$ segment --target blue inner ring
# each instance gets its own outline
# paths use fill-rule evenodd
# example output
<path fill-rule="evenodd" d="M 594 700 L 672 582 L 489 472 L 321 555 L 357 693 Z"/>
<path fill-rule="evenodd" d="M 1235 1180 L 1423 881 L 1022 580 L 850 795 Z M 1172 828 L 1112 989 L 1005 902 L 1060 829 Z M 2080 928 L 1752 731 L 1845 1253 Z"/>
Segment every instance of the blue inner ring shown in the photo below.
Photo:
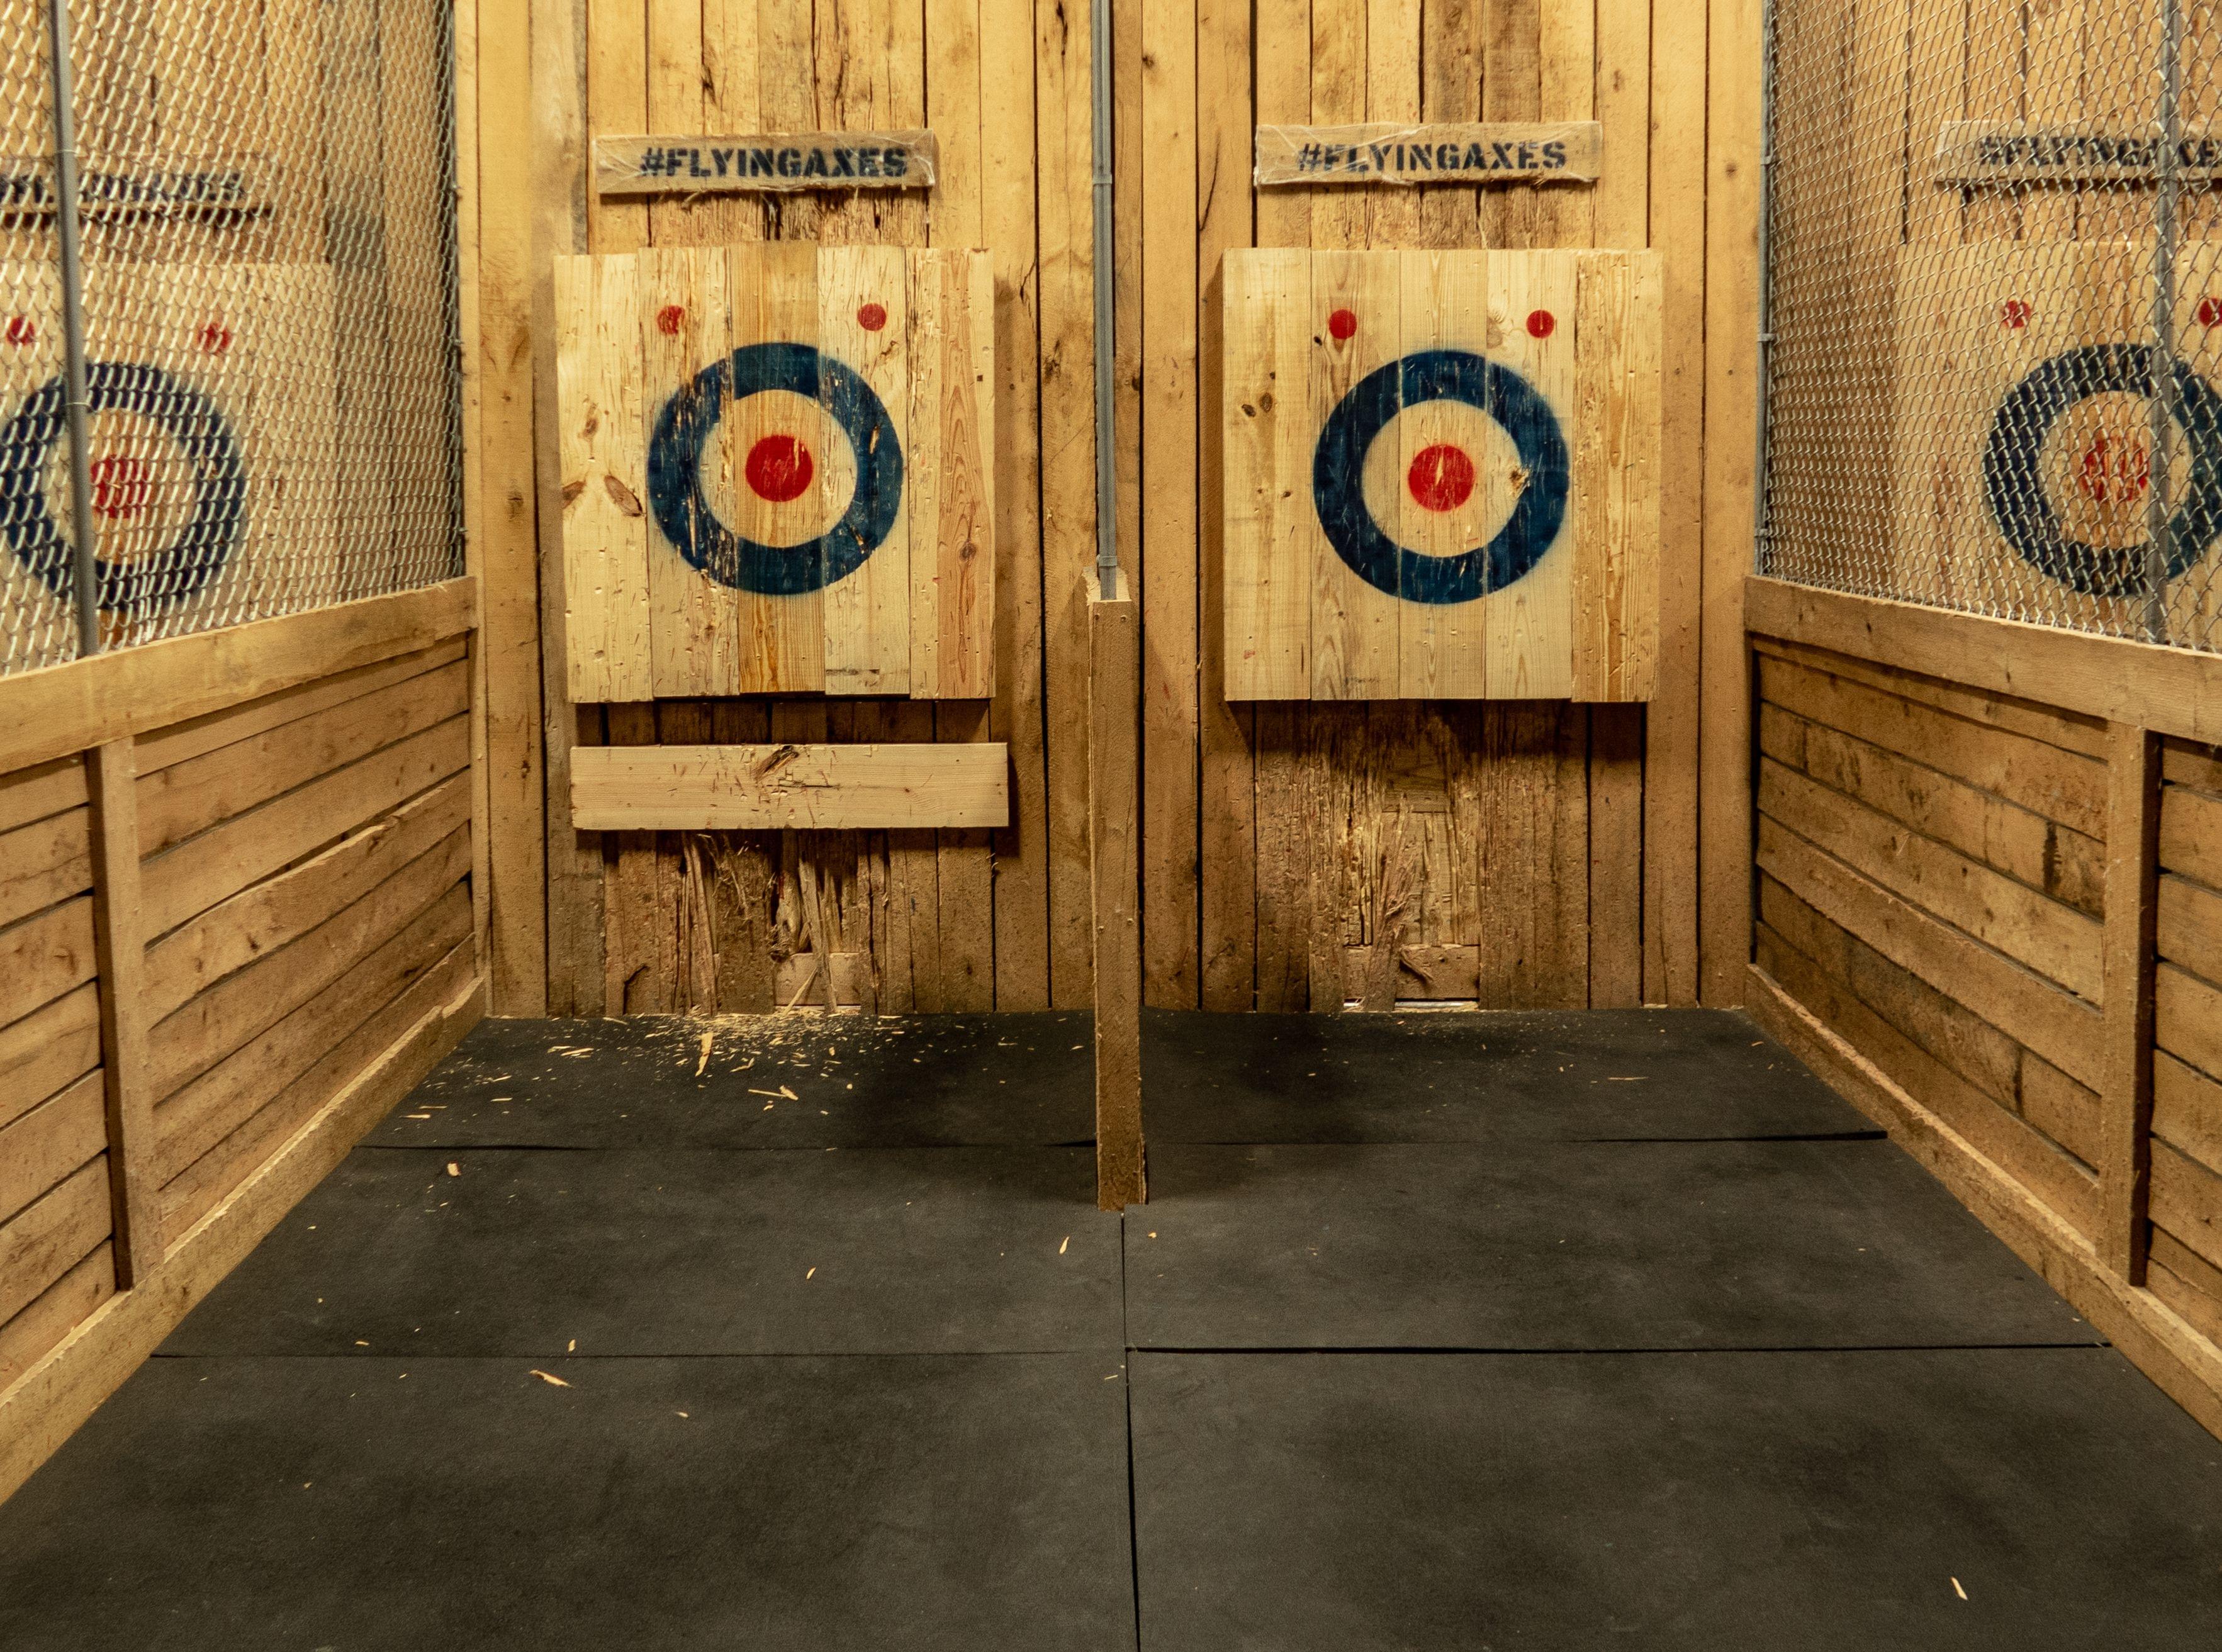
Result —
<path fill-rule="evenodd" d="M 664 535 L 687 563 L 722 585 L 765 595 L 799 595 L 821 589 L 855 572 L 886 537 L 898 512 L 905 463 L 891 419 L 881 400 L 858 373 L 812 347 L 788 341 L 746 346 L 703 370 L 665 402 L 656 421 L 648 453 L 647 483 L 652 515 Z M 822 405 L 848 435 L 858 460 L 856 493 L 842 517 L 818 537 L 787 547 L 774 547 L 736 533 L 713 512 L 701 491 L 700 457 L 730 403 L 768 391 L 786 391 Z"/>
<path fill-rule="evenodd" d="M 246 502 L 246 478 L 236 440 L 212 399 L 156 366 L 129 362 L 92 361 L 85 364 L 89 412 L 129 411 L 154 422 L 182 450 L 191 466 L 193 510 L 177 539 L 154 554 L 119 562 L 96 558 L 97 588 L 102 610 L 133 615 L 192 597 L 223 566 L 236 542 Z M 45 498 L 44 478 L 52 452 L 65 431 L 66 388 L 59 376 L 39 387 L 0 430 L 0 528 L 16 554 L 57 597 L 69 598 L 73 582 L 74 554 L 71 538 L 53 518 Z"/>
<path fill-rule="evenodd" d="M 1517 372 L 1471 352 L 1434 350 L 1414 353 L 1371 372 L 1346 394 L 1326 420 L 1315 450 L 1312 491 L 1321 526 L 1332 547 L 1352 570 L 1384 594 L 1432 604 L 1462 604 L 1505 588 L 1533 569 L 1556 538 L 1563 523 L 1570 482 L 1570 454 L 1557 420 L 1542 396 Z M 1363 499 L 1364 460 L 1371 443 L 1400 412 L 1437 399 L 1457 401 L 1480 410 L 1508 432 L 1528 478 L 1509 520 L 1488 543 L 1455 556 L 1434 557 L 1401 545 L 1380 527 Z"/>

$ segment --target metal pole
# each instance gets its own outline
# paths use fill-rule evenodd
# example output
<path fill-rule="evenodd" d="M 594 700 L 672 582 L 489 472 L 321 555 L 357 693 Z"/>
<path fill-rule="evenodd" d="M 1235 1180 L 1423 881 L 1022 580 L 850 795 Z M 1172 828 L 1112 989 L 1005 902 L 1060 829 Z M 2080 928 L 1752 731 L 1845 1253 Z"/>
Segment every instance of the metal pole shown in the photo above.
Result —
<path fill-rule="evenodd" d="M 2151 641 L 2168 641 L 2167 584 L 2170 531 L 2171 453 L 2176 416 L 2174 266 L 2179 187 L 2181 18 L 2179 0 L 2162 0 L 2159 122 L 2161 131 L 2156 155 L 2156 238 L 2152 322 L 2154 341 L 2150 354 L 2150 435 L 2148 466 L 2148 535 L 2144 561 L 2144 629 Z"/>
<path fill-rule="evenodd" d="M 65 341 L 66 416 L 70 442 L 70 483 L 74 534 L 74 593 L 80 657 L 97 654 L 100 648 L 97 546 L 91 503 L 88 429 L 89 417 L 80 241 L 79 197 L 72 105 L 73 97 L 67 0 L 48 0 L 48 18 L 53 70 L 53 120 L 56 142 L 57 223 Z"/>
<path fill-rule="evenodd" d="M 1761 16 L 1760 197 L 1756 252 L 1759 275 L 1755 361 L 1755 408 L 1754 492 L 1754 510 L 1753 571 L 1761 574 L 1767 573 L 1768 507 L 1768 439 L 1767 417 L 1771 347 L 1774 339 L 1771 328 L 1771 228 L 1773 163 L 1773 56 L 1774 4 L 1766 0 Z"/>
<path fill-rule="evenodd" d="M 1093 244 L 1097 568 L 1102 598 L 1116 599 L 1118 575 L 1114 435 L 1115 392 L 1114 336 L 1112 67 L 1110 0 L 1091 0 L 1091 89 L 1093 126 Z"/>

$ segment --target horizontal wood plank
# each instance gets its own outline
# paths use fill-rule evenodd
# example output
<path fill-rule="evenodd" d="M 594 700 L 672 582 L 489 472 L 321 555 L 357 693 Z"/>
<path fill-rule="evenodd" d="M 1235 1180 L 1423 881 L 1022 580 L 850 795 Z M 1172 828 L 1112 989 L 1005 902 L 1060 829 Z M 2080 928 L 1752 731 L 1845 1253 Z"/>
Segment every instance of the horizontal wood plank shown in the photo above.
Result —
<path fill-rule="evenodd" d="M 1750 575 L 1744 590 L 1746 628 L 1754 635 L 1798 641 L 2053 706 L 2103 721 L 2118 721 L 2210 744 L 2222 742 L 2222 674 L 2213 671 L 2213 656 L 2193 651 L 1812 588 Z"/>
<path fill-rule="evenodd" d="M 2034 972 L 1962 933 L 1830 856 L 1771 818 L 1759 822 L 1758 865 L 1841 927 L 2052 1063 L 2081 1084 L 2095 1088 L 2102 1078 L 2100 1012 Z"/>
<path fill-rule="evenodd" d="M 2152 1133 L 2209 1168 L 2222 1172 L 2222 1079 L 2208 1075 L 2164 1050 L 2156 1050 L 2154 1064 L 2154 1099 Z"/>
<path fill-rule="evenodd" d="M 2104 839 L 2106 823 L 2106 785 L 2105 764 L 2012 732 L 1967 720 L 1928 705 L 1775 658 L 1761 658 L 1759 672 L 1761 699 L 1978 787 L 2095 839 Z"/>
<path fill-rule="evenodd" d="M 1762 704 L 1760 709 L 1760 748 L 1765 754 L 2093 917 L 2103 913 L 2104 853 L 2100 842 L 1990 792 L 1855 737 L 1805 719 L 1780 706 Z"/>
<path fill-rule="evenodd" d="M 470 820 L 470 777 L 456 774 L 380 817 L 313 857 L 237 894 L 176 929 L 148 950 L 146 974 L 149 1019 L 158 1023 L 208 986 L 310 932 Z"/>
<path fill-rule="evenodd" d="M 281 691 L 187 721 L 154 729 L 140 736 L 135 745 L 136 770 L 141 777 L 370 694 L 467 657 L 468 639 L 457 637 L 396 658 L 307 682 Z"/>
<path fill-rule="evenodd" d="M 83 1164 L 55 1186 L 0 1226 L 0 1320 L 14 1316 L 112 1232 L 112 1218 L 107 1159 L 104 1153 Z"/>
<path fill-rule="evenodd" d="M 0 1029 L 0 1124 L 4 1124 L 98 1066 L 103 1057 L 97 983 L 90 981 Z"/>
<path fill-rule="evenodd" d="M 823 829 L 1003 827 L 1009 822 L 1007 746 L 982 744 L 582 747 L 572 754 L 572 823 L 580 830 Z"/>
<path fill-rule="evenodd" d="M 2158 1048 L 2172 1053 L 2209 1074 L 2222 1077 L 2222 990 L 2174 965 L 2162 962 L 2155 972 L 2155 1042 Z"/>
<path fill-rule="evenodd" d="M 148 856 L 330 772 L 468 710 L 468 666 L 460 660 L 143 776 L 138 785 L 141 853 Z"/>
<path fill-rule="evenodd" d="M 0 774 L 0 830 L 10 830 L 59 812 L 86 804 L 89 798 L 88 779 L 82 754 L 73 754 Z"/>
<path fill-rule="evenodd" d="M 470 947 L 466 942 L 431 962 L 383 1004 L 373 997 L 355 1007 L 369 1012 L 317 1063 L 283 1088 L 166 1186 L 162 1194 L 161 1230 L 165 1244 L 173 1243 L 214 1205 L 270 1158 L 291 1135 L 370 1065 L 410 1027 L 463 989 L 474 975 Z"/>
<path fill-rule="evenodd" d="M 2150 1215 L 2155 1226 L 2166 1230 L 2210 1265 L 2222 1267 L 2222 1174 L 2197 1163 L 2164 1141 L 2156 1141 L 2152 1147 Z"/>
<path fill-rule="evenodd" d="M 2222 890 L 2222 798 L 2185 785 L 2170 784 L 2162 787 L 2160 829 L 2160 862 L 2163 869 L 2187 876 L 2213 890 Z"/>
<path fill-rule="evenodd" d="M 1881 665 L 1821 648 L 1767 637 L 1753 638 L 1754 651 L 1928 705 L 1960 717 L 2103 760 L 2106 751 L 2106 723 L 2021 697 L 1987 691 L 1952 680 Z"/>
<path fill-rule="evenodd" d="M 0 928 L 91 888 L 92 882 L 89 810 L 80 806 L 16 828 L 0 835 Z"/>
<path fill-rule="evenodd" d="M 12 1022 L 92 979 L 96 972 L 91 895 L 86 894 L 51 907 L 0 932 L 0 1024 Z"/>
<path fill-rule="evenodd" d="M 47 1286 L 0 1327 L 0 1391 L 10 1384 L 116 1291 L 112 1242 L 104 1239 L 93 1251 Z"/>
<path fill-rule="evenodd" d="M 1761 811 L 1924 910 L 2065 986 L 2087 1002 L 2097 1003 L 2102 994 L 2102 925 L 2081 912 L 2028 888 L 1936 842 L 1907 830 L 1855 801 L 1770 760 L 1761 760 L 1758 795 Z"/>
<path fill-rule="evenodd" d="M 461 827 L 314 929 L 201 992 L 153 1027 L 148 1040 L 149 1082 L 157 1104 L 282 1018 L 309 1002 L 433 904 L 468 873 L 471 862 L 468 829 Z"/>
<path fill-rule="evenodd" d="M 0 1131 L 0 1220 L 6 1220 L 55 1186 L 104 1149 L 106 1140 L 105 1102 L 102 1075 L 97 1070 L 24 1114 Z"/>
<path fill-rule="evenodd" d="M 475 579 L 465 577 L 417 589 L 117 650 L 0 679 L 0 770 L 18 768 L 195 717 L 311 680 L 422 648 L 469 630 L 476 615 Z"/>
<path fill-rule="evenodd" d="M 181 923 L 344 835 L 470 766 L 470 719 L 458 716 L 372 754 L 148 860 L 144 869 L 145 932 L 151 942 Z"/>
<path fill-rule="evenodd" d="M 361 1022 L 368 1006 L 385 1002 L 417 973 L 429 967 L 470 932 L 471 913 L 468 889 L 458 884 L 437 902 L 335 979 L 328 990 L 306 1002 L 156 1107 L 157 1161 L 165 1186 L 272 1098 L 320 1061 Z"/>

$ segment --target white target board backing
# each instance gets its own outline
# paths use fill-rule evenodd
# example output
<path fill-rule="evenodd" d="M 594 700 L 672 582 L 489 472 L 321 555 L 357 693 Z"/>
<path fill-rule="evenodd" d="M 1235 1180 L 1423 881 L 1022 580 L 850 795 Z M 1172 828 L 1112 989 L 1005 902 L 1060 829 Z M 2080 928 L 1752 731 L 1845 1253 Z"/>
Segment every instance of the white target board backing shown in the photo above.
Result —
<path fill-rule="evenodd" d="M 1513 698 L 1642 699 L 1652 694 L 1656 642 L 1660 335 L 1660 262 L 1651 252 L 1244 250 L 1228 253 L 1222 272 L 1225 678 L 1229 699 Z"/>
<path fill-rule="evenodd" d="M 795 691 L 969 699 L 993 692 L 993 298 L 991 262 L 983 252 L 776 242 L 559 259 L 556 269 L 568 679 L 577 701 Z"/>

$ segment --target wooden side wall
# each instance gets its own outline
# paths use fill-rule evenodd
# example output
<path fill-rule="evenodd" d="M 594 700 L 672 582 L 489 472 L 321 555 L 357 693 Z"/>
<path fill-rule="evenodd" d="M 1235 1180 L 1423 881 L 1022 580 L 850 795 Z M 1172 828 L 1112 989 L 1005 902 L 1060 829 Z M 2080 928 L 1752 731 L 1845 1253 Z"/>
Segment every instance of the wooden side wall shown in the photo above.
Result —
<path fill-rule="evenodd" d="M 1014 1009 L 1089 1002 L 1085 612 L 1094 535 L 1086 10 L 1054 0 L 865 0 L 813 8 L 734 0 L 481 0 L 474 41 L 487 428 L 485 459 L 497 1007 L 512 1013 L 770 1009 L 802 993 L 896 1009 Z M 1638 0 L 1118 0 L 1114 13 L 1120 548 L 1141 610 L 1145 745 L 1141 910 L 1148 1000 L 1218 1009 L 1340 1008 L 1378 957 L 1390 998 L 1566 1005 L 1695 1001 L 1700 993 L 1700 618 L 1725 638 L 1704 691 L 1736 727 L 1742 715 L 1740 604 L 1749 548 L 1748 340 L 1729 314 L 1720 360 L 1707 358 L 1709 260 L 1737 286 L 1755 220 L 1756 7 L 1657 8 Z M 1657 247 L 1665 255 L 1666 363 L 1660 692 L 1648 708 L 1547 703 L 1229 706 L 1221 670 L 1215 282 L 1227 249 L 1247 247 Z M 995 258 L 999 688 L 992 703 L 947 705 L 745 698 L 576 709 L 563 691 L 549 264 L 558 253 L 763 239 L 987 247 Z M 568 752 L 577 743 L 766 740 L 1007 740 L 1017 811 L 1008 831 L 788 835 L 578 835 L 565 821 Z M 1606 172 L 1593 188 L 1256 191 L 1250 184 L 1254 122 L 1560 118 L 1603 122 Z M 944 182 L 931 194 L 598 201 L 587 181 L 593 135 L 909 126 L 935 129 Z M 1710 823 L 1717 898 L 1704 991 L 1732 1002 L 1745 950 L 1742 770 L 1725 760 Z M 1716 412 L 1745 466 L 1714 466 L 1704 435 Z"/>
<path fill-rule="evenodd" d="M 482 837 L 476 827 L 474 604 L 468 579 L 134 649 L 0 680 L 0 1497 L 9 1492 L 481 1012 Z"/>
<path fill-rule="evenodd" d="M 1761 1019 L 1909 1148 L 2194 1415 L 2222 1434 L 2222 660 L 2203 654 L 1753 581 L 1751 652 L 1756 710 L 1755 917 L 1750 998 Z"/>

